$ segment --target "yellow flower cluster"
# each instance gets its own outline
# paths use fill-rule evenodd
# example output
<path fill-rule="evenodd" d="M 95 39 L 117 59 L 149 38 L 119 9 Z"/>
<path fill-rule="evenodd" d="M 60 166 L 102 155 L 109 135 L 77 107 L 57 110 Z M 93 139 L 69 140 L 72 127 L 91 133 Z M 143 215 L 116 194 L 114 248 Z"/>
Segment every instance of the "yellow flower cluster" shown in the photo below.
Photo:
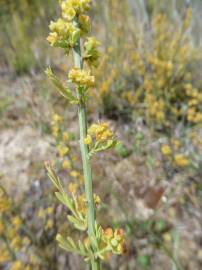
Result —
<path fill-rule="evenodd" d="M 52 228 L 53 226 L 52 216 L 54 211 L 53 207 L 48 207 L 46 208 L 40 207 L 37 213 L 37 218 L 40 219 L 44 220 L 46 221 L 45 228 L 47 230 Z"/>
<path fill-rule="evenodd" d="M 11 260 L 10 251 L 12 250 L 13 253 L 22 252 L 23 248 L 27 247 L 30 243 L 29 239 L 25 236 L 24 237 L 20 236 L 19 232 L 22 226 L 22 220 L 19 216 L 13 215 L 12 210 L 13 209 L 7 209 L 6 216 L 6 218 L 3 213 L 1 213 L 0 218 L 0 236 L 4 238 L 8 244 L 8 245 L 4 246 L 1 241 L 0 250 L 0 260 L 3 264 Z M 14 267 L 16 262 L 12 263 L 12 267 Z"/>
<path fill-rule="evenodd" d="M 202 123 L 202 110 L 201 112 L 199 108 L 202 106 L 202 94 L 199 90 L 195 88 L 189 83 L 184 85 L 185 93 L 189 99 L 188 106 L 187 115 L 187 119 L 189 122 L 196 123 Z"/>
<path fill-rule="evenodd" d="M 62 144 L 61 144 L 57 146 L 57 149 L 60 157 L 63 158 L 67 155 L 69 151 L 69 147 L 65 146 Z"/>
<path fill-rule="evenodd" d="M 14 262 L 11 267 L 11 270 L 20 270 L 24 268 L 24 263 L 18 260 L 19 261 Z"/>
<path fill-rule="evenodd" d="M 98 50 L 98 46 L 100 45 L 100 42 L 97 41 L 95 37 L 89 37 L 85 43 L 84 44 L 84 57 L 83 57 L 85 61 L 90 65 L 88 66 L 94 65 L 92 66 L 97 66 L 98 64 L 98 60 L 100 56 L 100 54 Z"/>
<path fill-rule="evenodd" d="M 52 135 L 56 138 L 59 136 L 60 128 L 60 124 L 62 123 L 63 119 L 60 115 L 56 114 L 55 113 L 52 117 L 51 128 Z"/>
<path fill-rule="evenodd" d="M 11 205 L 10 200 L 1 189 L 0 191 L 0 214 L 6 213 L 10 208 Z"/>
<path fill-rule="evenodd" d="M 137 104 L 137 97 L 133 91 L 131 90 L 126 90 L 128 91 L 124 91 L 122 94 L 122 98 L 127 101 L 130 105 L 131 106 L 135 106 L 133 105 Z"/>
<path fill-rule="evenodd" d="M 51 22 L 49 27 L 51 31 L 47 39 L 51 45 L 51 46 L 60 47 L 68 50 L 75 45 L 75 38 L 79 36 L 80 32 L 80 30 L 73 26 L 73 24 L 67 22 L 63 19 L 59 18 L 56 22 Z"/>
<path fill-rule="evenodd" d="M 60 164 L 63 170 L 67 171 L 69 176 L 75 181 L 77 181 L 75 183 L 71 183 L 68 185 L 68 189 L 71 193 L 75 193 L 80 186 L 81 185 L 83 185 L 83 175 L 76 169 L 76 162 L 78 158 L 74 155 L 72 155 L 71 147 L 70 146 L 71 138 L 70 134 L 66 131 L 64 131 L 64 118 L 57 114 L 54 114 L 52 117 L 51 126 L 52 134 L 55 139 L 57 152 L 60 158 Z"/>
<path fill-rule="evenodd" d="M 122 229 L 115 229 L 114 232 L 112 228 L 108 228 L 103 231 L 103 239 L 104 241 L 111 250 L 113 253 L 118 254 L 124 254 L 126 251 L 126 246 L 124 232 Z"/>
<path fill-rule="evenodd" d="M 81 14 L 80 16 L 79 14 L 78 21 L 81 32 L 81 36 L 82 36 L 89 32 L 90 30 L 90 20 L 89 16 L 88 16 Z"/>
<path fill-rule="evenodd" d="M 165 122 L 165 111 L 164 113 L 165 107 L 165 101 L 164 103 L 163 99 L 157 100 L 156 99 L 153 95 L 149 95 L 149 93 L 146 97 L 146 100 L 149 107 L 148 108 L 149 116 L 156 119 L 156 121 L 162 123 L 164 120 Z M 152 103 L 152 107 L 151 105 Z"/>
<path fill-rule="evenodd" d="M 90 71 L 86 71 L 78 68 L 72 68 L 74 69 L 70 70 L 68 77 L 70 81 L 70 82 L 74 83 L 79 87 L 89 88 L 93 86 L 95 82 L 95 78 L 90 73 Z"/>
<path fill-rule="evenodd" d="M 194 88 L 190 81 L 192 81 L 191 74 L 185 69 L 192 59 L 193 48 L 190 41 L 186 35 L 186 29 L 184 28 L 174 29 L 175 25 L 171 23 L 165 15 L 157 15 L 152 22 L 153 29 L 155 36 L 154 43 L 155 51 L 141 59 L 145 61 L 146 59 L 147 66 L 145 66 L 143 90 L 145 93 L 145 97 L 144 101 L 147 105 L 150 119 L 155 119 L 163 125 L 170 126 L 171 122 L 183 119 L 185 114 L 184 107 L 188 106 L 189 108 L 187 112 L 187 121 L 196 123 L 201 122 L 200 104 L 200 94 L 198 90 Z M 190 14 L 188 10 L 186 19 L 185 17 L 186 24 L 189 24 L 190 20 Z M 146 72 L 149 66 L 151 71 L 150 73 Z M 184 94 L 182 88 L 186 89 Z M 185 84 L 183 88 L 183 83 Z"/>
<path fill-rule="evenodd" d="M 114 136 L 112 131 L 110 130 L 109 125 L 108 123 L 103 123 L 105 122 L 97 124 L 92 124 L 91 126 L 88 130 L 88 134 L 86 138 L 85 139 L 85 144 L 90 145 L 93 141 L 93 137 L 95 137 L 96 142 L 105 142 L 109 140 L 113 140 Z"/>
<path fill-rule="evenodd" d="M 11 267 L 10 270 L 23 270 L 21 269 L 26 270 L 31 270 L 31 266 L 27 265 L 26 267 L 25 263 L 19 260 L 18 260 L 14 262 Z"/>
<path fill-rule="evenodd" d="M 62 14 L 62 18 L 60 18 L 55 22 L 51 22 L 49 27 L 51 32 L 50 33 L 47 39 L 52 46 L 58 47 L 62 48 L 66 50 L 67 54 L 71 48 L 73 48 L 78 38 L 82 33 L 83 32 L 85 33 L 89 31 L 90 26 L 89 17 L 82 14 L 86 11 L 90 9 L 91 0 L 62 0 L 61 3 Z M 75 27 L 73 23 L 73 21 L 76 16 L 79 18 L 79 27 Z"/>
<path fill-rule="evenodd" d="M 70 21 L 72 21 L 76 15 L 82 14 L 83 13 L 89 10 L 91 6 L 92 0 L 63 0 L 61 3 L 62 15 L 64 18 Z"/>
<path fill-rule="evenodd" d="M 175 139 L 176 140 L 171 140 L 171 141 L 170 145 L 166 144 L 162 145 L 161 147 L 161 151 L 163 155 L 166 159 L 166 160 L 170 160 L 171 163 L 175 166 L 183 168 L 188 166 L 189 164 L 190 166 L 190 160 L 187 156 L 187 155 L 180 153 L 176 153 L 179 149 L 181 145 L 180 141 Z"/>
<path fill-rule="evenodd" d="M 164 145 L 161 147 L 161 151 L 164 156 L 170 156 L 172 154 L 172 150 L 170 146 L 168 145 Z"/>
<path fill-rule="evenodd" d="M 11 259 L 10 256 L 10 255 L 9 251 L 5 248 L 1 247 L 0 250 L 0 264 L 3 264 L 7 262 Z"/>
<path fill-rule="evenodd" d="M 139 115 L 144 117 L 148 123 L 157 128 L 169 128 L 182 120 L 185 125 L 188 121 L 192 124 L 197 124 L 202 123 L 202 91 L 199 84 L 194 80 L 189 66 L 199 59 L 200 55 L 197 48 L 193 47 L 192 42 L 187 32 L 191 19 L 191 10 L 187 9 L 186 15 L 182 24 L 170 20 L 168 16 L 164 14 L 153 14 L 151 27 L 152 35 L 148 36 L 149 32 L 142 32 L 142 28 L 137 25 L 134 34 L 138 42 L 133 45 L 127 45 L 127 56 L 123 59 L 118 55 L 118 59 L 116 58 L 117 67 L 121 66 L 123 79 L 121 81 L 122 89 L 131 89 L 129 90 L 123 90 L 121 96 L 134 111 L 135 115 Z M 102 93 L 107 93 L 112 96 L 110 100 L 117 100 L 117 94 L 112 91 L 108 91 L 110 85 L 111 89 L 117 89 L 116 81 L 110 81 L 104 80 L 103 87 L 99 87 Z M 112 52 L 110 58 L 106 63 L 114 62 L 115 57 Z M 105 63 L 101 71 L 109 74 Z M 130 81 L 134 84 L 134 89 L 132 89 Z M 122 50 L 124 45 L 120 43 Z M 115 49 L 117 57 L 118 49 Z M 109 100 L 103 100 L 105 104 Z M 198 85 L 197 89 L 194 84 Z"/>
<path fill-rule="evenodd" d="M 98 152 L 106 150 L 116 146 L 118 142 L 117 141 L 115 138 L 113 133 L 109 126 L 109 125 L 110 124 L 102 122 L 104 123 L 92 124 L 88 129 L 86 139 L 85 137 L 84 142 L 89 148 L 89 154 L 90 156 Z"/>
<path fill-rule="evenodd" d="M 7 265 L 9 262 L 9 269 L 17 270 L 20 269 L 31 270 L 31 266 L 23 261 L 21 257 L 14 260 L 12 254 L 22 254 L 27 250 L 31 243 L 30 239 L 26 236 L 21 234 L 22 229 L 25 225 L 22 219 L 19 215 L 16 215 L 16 209 L 12 203 L 12 201 L 6 193 L 2 190 L 0 190 L 0 200 L 1 204 L 0 215 L 0 265 Z"/>
<path fill-rule="evenodd" d="M 187 155 L 181 154 L 176 154 L 174 157 L 174 164 L 180 167 L 185 167 L 189 165 L 190 164 L 190 160 L 185 156 Z"/>
<path fill-rule="evenodd" d="M 69 183 L 68 187 L 68 191 L 73 194 L 75 194 L 77 192 L 78 188 L 78 184 L 73 182 Z"/>
<path fill-rule="evenodd" d="M 56 141 L 56 146 L 59 157 L 62 159 L 62 165 L 63 169 L 71 169 L 72 166 L 70 161 L 69 158 L 67 159 L 68 154 L 70 150 L 69 147 L 68 142 L 69 144 L 70 137 L 69 133 L 65 131 L 63 131 L 63 127 L 62 122 L 63 124 L 63 119 L 60 115 L 56 114 L 54 114 L 52 118 L 51 124 L 51 128 L 52 134 L 54 137 Z"/>
<path fill-rule="evenodd" d="M 85 194 L 80 194 L 82 195 L 74 195 L 74 197 L 75 207 L 78 213 L 80 213 L 86 217 L 87 211 L 87 205 L 86 198 Z M 97 207 L 101 204 L 101 200 L 99 196 L 96 194 L 93 195 L 95 206 Z M 72 184 L 71 185 L 71 191 L 73 191 L 72 194 L 76 194 L 75 193 L 77 190 L 77 186 Z M 70 189 L 70 186 L 69 187 Z"/>

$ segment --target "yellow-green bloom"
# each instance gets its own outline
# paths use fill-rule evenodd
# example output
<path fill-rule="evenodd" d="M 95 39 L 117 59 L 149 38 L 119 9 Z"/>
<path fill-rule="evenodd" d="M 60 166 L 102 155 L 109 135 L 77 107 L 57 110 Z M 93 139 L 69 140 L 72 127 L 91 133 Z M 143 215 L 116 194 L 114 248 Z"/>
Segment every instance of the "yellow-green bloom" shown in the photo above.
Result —
<path fill-rule="evenodd" d="M 49 26 L 49 27 L 51 31 L 47 39 L 51 45 L 51 46 L 60 47 L 68 50 L 74 46 L 80 34 L 80 30 L 73 25 L 73 24 L 68 22 L 63 19 L 60 18 L 55 22 L 52 21 Z"/>
<path fill-rule="evenodd" d="M 78 18 L 79 26 L 83 34 L 88 33 L 90 29 L 90 20 L 89 16 L 88 16 L 81 14 Z"/>
<path fill-rule="evenodd" d="M 100 41 L 99 43 L 96 39 L 97 38 L 91 37 L 90 36 L 84 44 L 84 60 L 90 65 L 94 65 L 95 67 L 98 63 L 98 60 L 100 56 L 100 54 L 98 50 L 98 46 L 100 45 Z"/>
<path fill-rule="evenodd" d="M 190 163 L 189 159 L 183 154 L 176 154 L 174 158 L 174 161 L 175 165 L 179 166 L 180 167 L 185 167 L 189 165 Z"/>
<path fill-rule="evenodd" d="M 95 136 L 97 142 L 98 141 L 105 141 L 111 139 L 109 140 L 113 139 L 113 132 L 110 130 L 109 125 L 108 123 L 100 123 L 98 124 L 93 124 L 88 130 L 88 134 L 93 135 L 91 136 Z"/>
<path fill-rule="evenodd" d="M 70 70 L 68 77 L 71 82 L 76 84 L 77 86 L 86 87 L 84 88 L 89 88 L 93 86 L 95 82 L 95 78 L 90 73 L 90 71 L 86 71 L 78 68 L 72 68 L 74 69 Z"/>
<path fill-rule="evenodd" d="M 91 6 L 92 0 L 69 0 L 67 1 L 62 1 L 61 4 L 62 13 L 63 17 L 71 20 L 77 15 L 81 14 L 89 10 Z"/>
<path fill-rule="evenodd" d="M 120 254 L 122 254 L 126 252 L 126 248 L 124 232 L 122 229 L 115 229 L 114 232 L 112 228 L 108 228 L 103 231 L 103 241 L 106 243 L 113 253 Z"/>

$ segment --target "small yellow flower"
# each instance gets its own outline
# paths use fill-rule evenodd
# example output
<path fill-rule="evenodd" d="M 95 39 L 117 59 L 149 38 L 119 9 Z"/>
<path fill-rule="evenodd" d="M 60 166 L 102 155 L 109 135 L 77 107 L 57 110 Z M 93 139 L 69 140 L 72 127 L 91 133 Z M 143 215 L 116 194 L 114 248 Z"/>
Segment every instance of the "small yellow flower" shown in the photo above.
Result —
<path fill-rule="evenodd" d="M 32 270 L 31 266 L 27 266 L 26 265 L 25 270 Z"/>
<path fill-rule="evenodd" d="M 89 16 L 83 15 L 84 14 L 80 15 L 79 16 L 78 20 L 79 20 L 80 27 L 83 33 L 88 33 L 90 28 L 90 20 Z"/>
<path fill-rule="evenodd" d="M 52 131 L 52 135 L 56 138 L 58 137 L 59 131 L 59 127 L 57 125 L 53 125 L 55 126 L 52 126 L 51 131 Z"/>
<path fill-rule="evenodd" d="M 96 39 L 97 38 L 91 37 L 87 39 L 87 40 L 84 44 L 84 59 L 89 65 L 93 64 L 91 65 L 97 66 L 98 62 L 98 61 L 100 54 L 98 50 L 98 46 L 100 45 L 100 41 L 99 43 Z"/>
<path fill-rule="evenodd" d="M 115 239 L 119 241 L 123 239 L 124 235 L 124 233 L 123 229 L 115 229 L 114 234 Z"/>
<path fill-rule="evenodd" d="M 68 77 L 71 82 L 83 87 L 88 88 L 93 86 L 95 82 L 95 77 L 90 75 L 90 71 L 86 71 L 78 68 L 72 68 L 74 69 L 70 70 Z"/>
<path fill-rule="evenodd" d="M 10 257 L 9 251 L 6 249 L 2 249 L 0 255 L 0 264 L 3 264 L 8 262 L 8 260 L 9 262 L 11 258 Z"/>
<path fill-rule="evenodd" d="M 54 224 L 53 220 L 52 219 L 48 219 L 47 224 L 46 222 L 45 228 L 46 230 L 51 229 L 53 228 Z"/>
<path fill-rule="evenodd" d="M 103 237 L 104 243 L 105 241 L 110 248 L 111 248 L 112 252 L 119 254 L 122 254 L 126 252 L 126 248 L 124 232 L 122 229 L 115 229 L 115 231 L 114 232 L 112 228 L 107 228 L 103 233 Z"/>
<path fill-rule="evenodd" d="M 100 197 L 96 194 L 94 194 L 93 197 L 94 197 L 94 201 L 95 205 L 98 205 L 96 206 L 100 205 L 101 201 Z"/>
<path fill-rule="evenodd" d="M 89 248 L 91 244 L 90 238 L 88 237 L 87 236 L 84 240 L 84 244 L 86 248 Z"/>
<path fill-rule="evenodd" d="M 49 42 L 51 46 L 54 46 L 59 39 L 59 37 L 57 33 L 56 32 L 52 32 L 52 34 L 51 32 L 47 38 L 48 43 Z"/>
<path fill-rule="evenodd" d="M 22 222 L 21 218 L 17 216 L 12 219 L 12 223 L 17 229 L 21 226 Z"/>
<path fill-rule="evenodd" d="M 88 134 L 86 138 L 85 137 L 84 142 L 86 145 L 90 145 L 92 142 L 92 137 Z"/>
<path fill-rule="evenodd" d="M 10 270 L 22 270 L 24 266 L 23 263 L 24 262 L 22 262 L 18 260 L 18 261 L 13 262 L 12 266 L 11 266 Z"/>
<path fill-rule="evenodd" d="M 85 215 L 86 215 L 87 209 L 86 201 L 86 197 L 84 193 L 83 195 L 80 195 L 77 197 L 78 211 Z"/>
<path fill-rule="evenodd" d="M 76 12 L 74 8 L 72 7 L 68 7 L 66 8 L 67 9 L 63 8 L 63 13 L 62 14 L 64 19 L 67 19 L 69 21 L 73 20 L 76 15 Z"/>
<path fill-rule="evenodd" d="M 11 205 L 10 201 L 0 189 L 0 213 L 4 213 L 10 209 Z"/>
<path fill-rule="evenodd" d="M 171 141 L 173 142 L 172 143 L 174 147 L 176 150 L 180 148 L 181 144 L 181 142 L 179 140 L 175 139 Z"/>
<path fill-rule="evenodd" d="M 69 133 L 67 132 L 63 132 L 63 141 L 65 142 L 69 141 L 70 137 Z"/>
<path fill-rule="evenodd" d="M 189 160 L 185 155 L 181 154 L 177 154 L 176 156 L 175 154 L 174 160 L 175 164 L 180 167 L 184 167 L 188 166 L 190 162 Z"/>
<path fill-rule="evenodd" d="M 21 237 L 17 235 L 18 236 L 15 236 L 12 240 L 10 244 L 11 247 L 15 249 L 19 249 L 21 245 L 22 241 L 21 242 Z"/>
<path fill-rule="evenodd" d="M 71 168 L 71 164 L 70 161 L 66 160 L 64 160 L 62 164 L 63 169 L 70 169 Z"/>
<path fill-rule="evenodd" d="M 165 242 L 172 242 L 172 237 L 170 233 L 168 232 L 163 234 L 163 238 Z"/>
<path fill-rule="evenodd" d="M 169 145 L 164 145 L 161 147 L 161 151 L 163 155 L 167 156 L 171 155 L 172 151 Z"/>
<path fill-rule="evenodd" d="M 62 1 L 61 3 L 61 7 L 63 12 L 63 17 L 68 19 L 71 20 L 75 17 L 74 16 L 79 14 L 84 13 L 84 12 L 89 10 L 92 2 L 92 0 L 70 0 L 66 1 Z M 72 10 L 73 8 L 74 10 L 74 11 Z"/>
<path fill-rule="evenodd" d="M 89 136 L 90 135 L 95 136 L 97 141 L 104 141 L 109 140 L 113 138 L 113 132 L 109 129 L 109 125 L 110 124 L 102 122 L 104 123 L 94 124 L 88 129 Z"/>
<path fill-rule="evenodd" d="M 40 219 L 42 219 L 46 217 L 46 213 L 45 208 L 44 210 L 41 206 L 37 213 L 37 217 Z"/>
<path fill-rule="evenodd" d="M 62 146 L 60 144 L 57 148 L 59 155 L 61 158 L 65 158 L 64 157 L 67 153 L 68 155 L 69 149 L 67 146 Z"/>
<path fill-rule="evenodd" d="M 48 207 L 46 210 L 49 215 L 53 214 L 54 209 L 52 208 L 54 207 Z"/>
<path fill-rule="evenodd" d="M 112 228 L 108 228 L 104 230 L 104 235 L 107 239 L 111 239 L 112 238 L 114 234 Z"/>
<path fill-rule="evenodd" d="M 68 191 L 71 193 L 75 194 L 77 192 L 78 186 L 76 183 L 72 183 L 72 181 L 68 186 Z"/>
<path fill-rule="evenodd" d="M 70 176 L 71 176 L 75 178 L 79 177 L 80 173 L 77 171 L 74 170 L 70 172 Z"/>
<path fill-rule="evenodd" d="M 62 116 L 58 115 L 59 114 L 54 114 L 52 118 L 53 123 L 61 123 L 63 120 Z"/>

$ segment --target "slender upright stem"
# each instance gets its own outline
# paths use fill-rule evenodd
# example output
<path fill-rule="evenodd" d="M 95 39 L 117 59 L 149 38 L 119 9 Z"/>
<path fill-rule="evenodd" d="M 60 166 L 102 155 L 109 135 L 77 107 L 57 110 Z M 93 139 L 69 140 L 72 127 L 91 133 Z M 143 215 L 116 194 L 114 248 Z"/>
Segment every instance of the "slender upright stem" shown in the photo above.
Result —
<path fill-rule="evenodd" d="M 79 96 L 78 97 L 81 101 L 78 107 L 79 126 L 80 130 L 80 147 L 82 159 L 84 176 L 85 191 L 86 195 L 87 205 L 87 216 L 88 230 L 88 234 L 90 238 L 95 237 L 95 209 L 93 195 L 92 174 L 91 163 L 88 148 L 84 141 L 87 135 L 87 120 L 85 104 L 82 100 L 80 94 L 79 90 L 77 94 Z M 82 69 L 83 67 L 82 58 L 81 54 L 80 39 L 78 39 L 77 43 L 74 48 L 74 57 L 75 67 Z M 100 263 L 99 259 L 93 258 L 91 260 L 91 266 L 92 270 L 100 270 Z M 75 19 L 74 23 L 77 27 L 77 22 Z"/>

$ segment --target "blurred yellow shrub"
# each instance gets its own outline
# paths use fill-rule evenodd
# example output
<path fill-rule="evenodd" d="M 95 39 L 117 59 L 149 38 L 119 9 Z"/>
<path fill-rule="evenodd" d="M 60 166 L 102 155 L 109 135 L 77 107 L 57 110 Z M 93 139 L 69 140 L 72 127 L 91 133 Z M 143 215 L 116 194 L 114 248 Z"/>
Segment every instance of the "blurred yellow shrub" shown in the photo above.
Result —
<path fill-rule="evenodd" d="M 186 126 L 187 124 L 194 125 L 202 123 L 202 91 L 200 83 L 200 79 L 195 76 L 196 63 L 201 60 L 200 48 L 194 46 L 190 31 L 190 26 L 192 18 L 192 11 L 188 7 L 180 22 L 173 19 L 167 15 L 162 13 L 154 13 L 151 17 L 146 25 L 136 22 L 132 17 L 124 0 L 122 3 L 122 7 L 125 11 L 119 13 L 117 9 L 118 1 L 113 1 L 113 12 L 111 11 L 111 17 L 127 26 L 128 32 L 125 34 L 124 27 L 121 30 L 119 24 L 108 25 L 115 36 L 109 45 L 103 58 L 98 70 L 98 75 L 104 73 L 97 86 L 102 103 L 106 108 L 110 100 L 111 111 L 115 108 L 120 112 L 124 110 L 130 113 L 132 109 L 135 118 L 141 117 L 152 127 L 167 131 L 172 127 L 179 123 Z M 128 18 L 123 22 L 124 19 L 121 14 L 126 12 Z"/>

